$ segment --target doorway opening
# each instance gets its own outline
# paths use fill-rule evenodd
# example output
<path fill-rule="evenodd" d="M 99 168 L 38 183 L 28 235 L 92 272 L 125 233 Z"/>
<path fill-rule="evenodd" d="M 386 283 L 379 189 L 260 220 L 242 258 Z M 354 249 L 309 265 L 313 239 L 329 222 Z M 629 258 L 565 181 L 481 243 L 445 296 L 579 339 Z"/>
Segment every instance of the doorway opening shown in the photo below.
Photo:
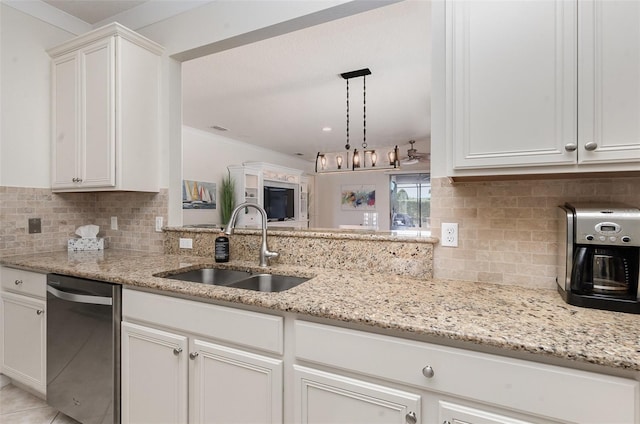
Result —
<path fill-rule="evenodd" d="M 390 204 L 391 230 L 407 230 L 416 231 L 429 230 L 430 226 L 430 211 L 431 187 L 430 174 L 426 173 L 416 173 L 414 174 L 398 174 L 390 176 Z"/>

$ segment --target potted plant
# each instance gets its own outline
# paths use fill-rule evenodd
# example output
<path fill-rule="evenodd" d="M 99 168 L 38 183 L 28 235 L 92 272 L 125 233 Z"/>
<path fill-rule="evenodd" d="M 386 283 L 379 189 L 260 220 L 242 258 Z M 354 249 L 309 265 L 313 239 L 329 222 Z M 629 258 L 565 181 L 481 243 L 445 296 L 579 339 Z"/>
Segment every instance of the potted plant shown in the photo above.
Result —
<path fill-rule="evenodd" d="M 222 178 L 220 197 L 221 210 L 221 214 L 222 224 L 226 226 L 231 216 L 231 214 L 235 206 L 235 181 L 231 177 L 229 173 L 227 176 Z"/>

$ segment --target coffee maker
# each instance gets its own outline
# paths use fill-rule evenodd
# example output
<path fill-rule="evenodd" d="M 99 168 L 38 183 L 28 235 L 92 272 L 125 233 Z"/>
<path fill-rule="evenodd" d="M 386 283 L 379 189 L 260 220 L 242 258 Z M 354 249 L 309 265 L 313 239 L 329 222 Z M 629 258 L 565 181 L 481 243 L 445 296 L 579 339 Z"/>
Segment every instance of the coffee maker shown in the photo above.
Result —
<path fill-rule="evenodd" d="M 640 313 L 639 269 L 640 265 L 640 209 L 623 204 L 574 203 L 559 206 L 559 223 L 558 274 L 556 279 L 559 293 L 567 303 L 578 306 L 630 313 Z"/>

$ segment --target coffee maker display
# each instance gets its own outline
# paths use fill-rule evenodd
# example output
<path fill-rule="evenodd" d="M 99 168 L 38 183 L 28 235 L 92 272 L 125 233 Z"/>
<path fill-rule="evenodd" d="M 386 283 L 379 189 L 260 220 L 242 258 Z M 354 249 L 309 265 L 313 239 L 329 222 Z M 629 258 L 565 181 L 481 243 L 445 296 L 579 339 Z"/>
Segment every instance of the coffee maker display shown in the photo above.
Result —
<path fill-rule="evenodd" d="M 559 219 L 558 274 L 557 278 L 558 290 L 566 302 L 573 305 L 621 312 L 640 313 L 639 269 L 640 265 L 640 209 L 622 204 L 575 203 L 559 206 Z"/>

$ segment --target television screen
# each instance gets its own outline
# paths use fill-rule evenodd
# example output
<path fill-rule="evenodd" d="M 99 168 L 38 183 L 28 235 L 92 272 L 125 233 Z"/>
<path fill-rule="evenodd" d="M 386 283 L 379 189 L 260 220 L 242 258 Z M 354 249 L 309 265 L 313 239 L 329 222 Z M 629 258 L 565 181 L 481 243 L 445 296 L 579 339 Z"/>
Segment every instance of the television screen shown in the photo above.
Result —
<path fill-rule="evenodd" d="M 264 207 L 269 221 L 282 221 L 296 218 L 295 217 L 294 208 L 294 188 L 289 188 L 264 186 Z"/>

